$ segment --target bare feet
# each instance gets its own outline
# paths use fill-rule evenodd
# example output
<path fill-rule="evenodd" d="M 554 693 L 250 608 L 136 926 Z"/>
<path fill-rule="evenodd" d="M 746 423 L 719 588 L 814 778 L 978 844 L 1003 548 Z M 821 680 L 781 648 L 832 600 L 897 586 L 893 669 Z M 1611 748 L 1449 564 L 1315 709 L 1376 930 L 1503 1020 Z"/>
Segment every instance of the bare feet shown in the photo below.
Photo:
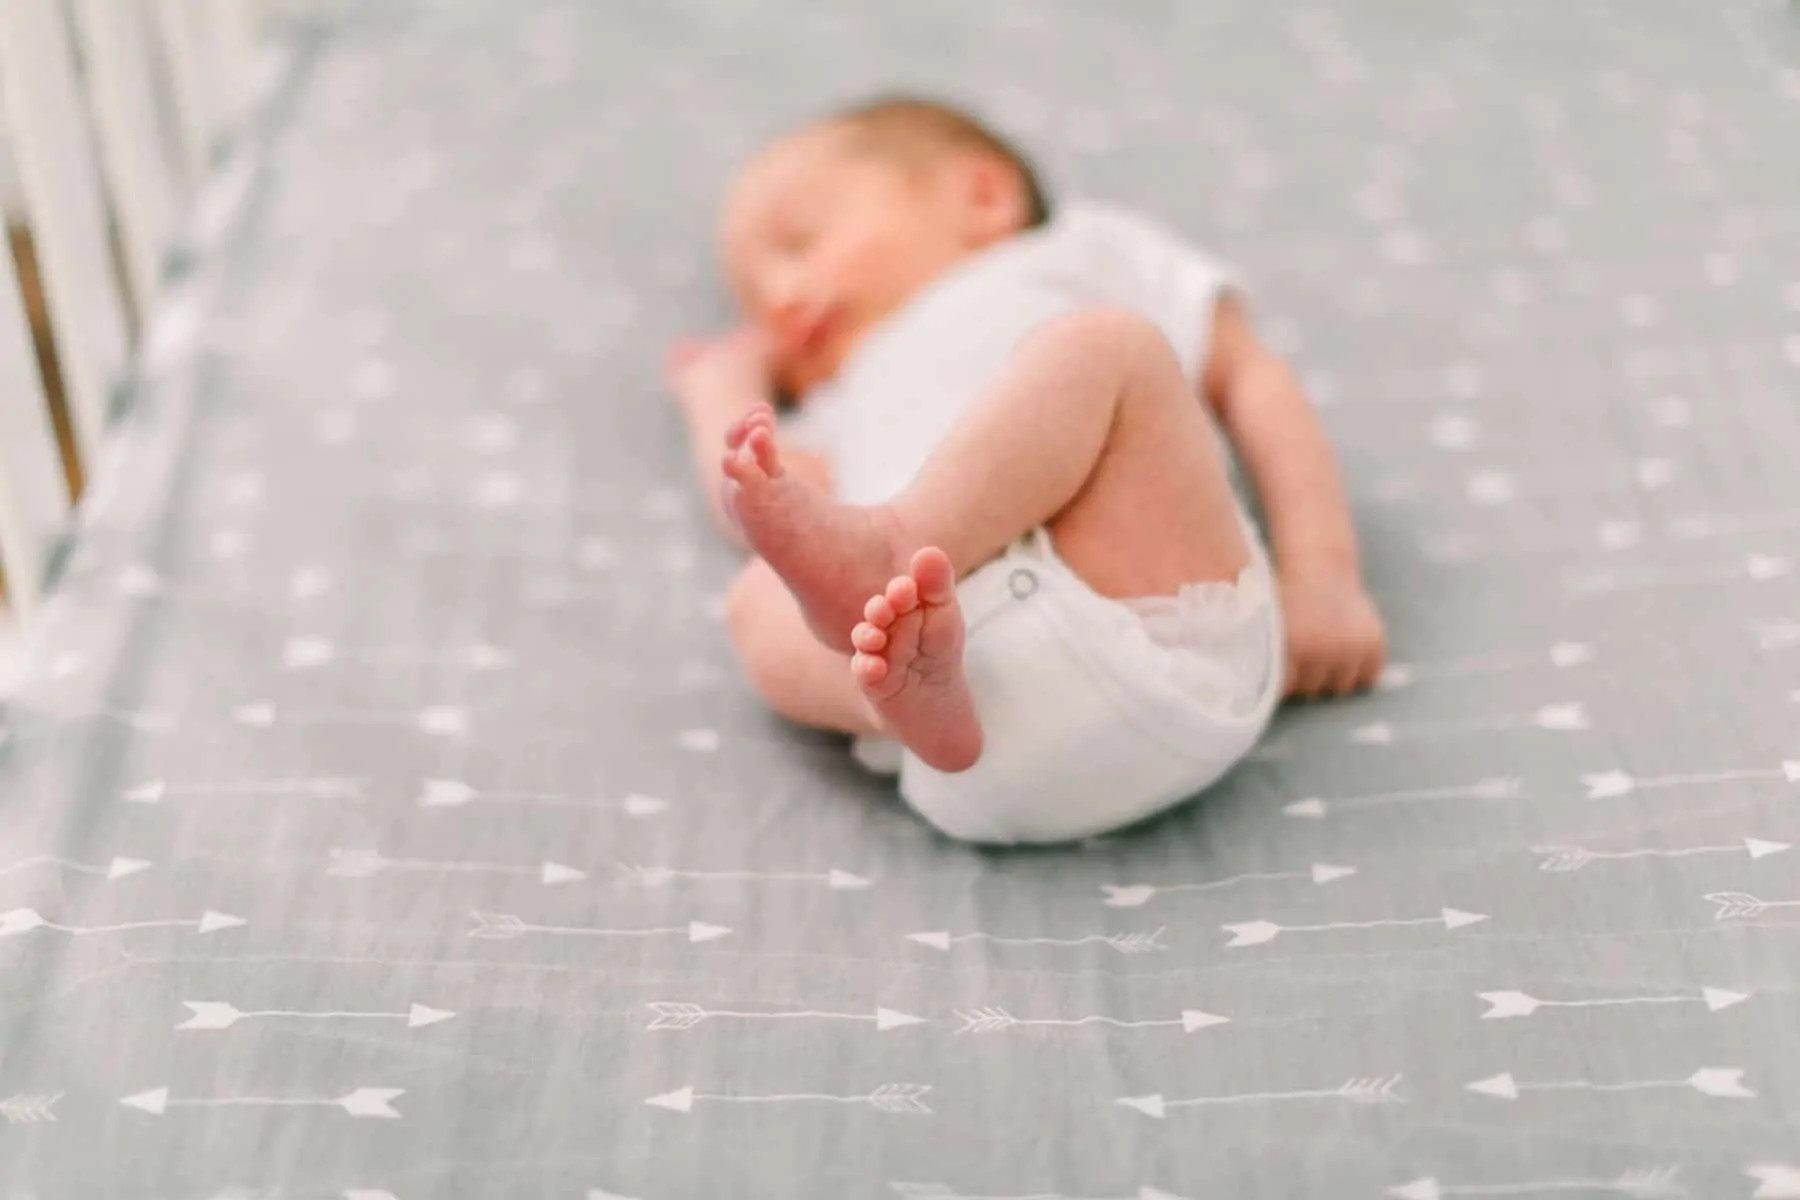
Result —
<path fill-rule="evenodd" d="M 951 773 L 973 767 L 982 750 L 982 733 L 963 667 L 964 623 L 956 597 L 952 565 L 940 549 L 926 548 L 913 555 L 908 572 L 896 576 L 866 603 L 863 622 L 855 627 L 850 638 L 857 651 L 851 661 L 851 671 L 888 732 L 931 767 Z"/>
<path fill-rule="evenodd" d="M 864 604 L 902 567 L 898 533 L 882 510 L 838 504 L 822 490 L 784 470 L 775 438 L 773 410 L 761 403 L 728 429 L 723 465 L 725 505 L 751 547 L 779 574 L 797 599 L 814 634 L 832 650 L 849 651 L 851 630 L 862 620 Z"/>

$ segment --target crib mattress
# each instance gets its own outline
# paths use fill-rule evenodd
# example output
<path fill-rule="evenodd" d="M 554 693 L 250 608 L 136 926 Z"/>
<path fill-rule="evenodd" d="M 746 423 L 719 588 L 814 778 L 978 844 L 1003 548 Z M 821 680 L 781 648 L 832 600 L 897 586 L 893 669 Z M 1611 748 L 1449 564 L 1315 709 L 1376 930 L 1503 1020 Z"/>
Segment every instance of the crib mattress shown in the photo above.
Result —
<path fill-rule="evenodd" d="M 1800 251 L 1800 18 L 1782 4 L 1640 0 L 1464 5 L 1388 0 L 1357 5 L 989 3 L 386 3 L 345 6 L 267 110 L 244 222 L 209 259 L 221 299 L 185 357 L 145 381 L 0 734 L 0 1196 L 77 1198 L 852 1197 L 1800 1196 Z M 1145 827 L 1064 851 L 990 854 L 938 839 L 833 740 L 767 716 L 734 667 L 719 600 L 737 562 L 710 532 L 658 374 L 665 340 L 723 318 L 709 253 L 712 206 L 733 162 L 803 115 L 892 83 L 972 101 L 1035 153 L 1056 190 L 1139 205 L 1241 265 L 1267 338 L 1295 362 L 1339 444 L 1395 662 L 1373 695 L 1286 711 L 1254 758 L 1205 798 Z"/>

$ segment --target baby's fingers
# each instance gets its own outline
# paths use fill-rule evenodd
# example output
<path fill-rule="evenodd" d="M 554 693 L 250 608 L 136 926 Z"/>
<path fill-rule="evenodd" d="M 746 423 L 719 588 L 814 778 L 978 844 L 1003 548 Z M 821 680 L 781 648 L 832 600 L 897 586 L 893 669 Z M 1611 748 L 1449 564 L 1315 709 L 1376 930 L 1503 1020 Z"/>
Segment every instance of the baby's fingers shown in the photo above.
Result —
<path fill-rule="evenodd" d="M 1311 699 L 1324 691 L 1328 680 L 1328 667 L 1316 654 L 1301 650 L 1293 655 L 1289 673 L 1288 695 Z"/>
<path fill-rule="evenodd" d="M 665 356 L 665 370 L 669 375 L 673 375 L 685 369 L 695 361 L 703 350 L 704 344 L 701 340 L 689 337 L 677 339 L 668 346 Z"/>
<path fill-rule="evenodd" d="M 1378 641 L 1375 646 L 1363 655 L 1356 681 L 1356 690 L 1364 690 L 1374 687 L 1380 680 L 1386 661 L 1385 649 Z"/>
<path fill-rule="evenodd" d="M 1335 696 L 1345 696 L 1359 690 L 1366 685 L 1364 674 L 1367 665 L 1353 654 L 1345 656 L 1333 666 L 1329 674 L 1328 691 Z"/>

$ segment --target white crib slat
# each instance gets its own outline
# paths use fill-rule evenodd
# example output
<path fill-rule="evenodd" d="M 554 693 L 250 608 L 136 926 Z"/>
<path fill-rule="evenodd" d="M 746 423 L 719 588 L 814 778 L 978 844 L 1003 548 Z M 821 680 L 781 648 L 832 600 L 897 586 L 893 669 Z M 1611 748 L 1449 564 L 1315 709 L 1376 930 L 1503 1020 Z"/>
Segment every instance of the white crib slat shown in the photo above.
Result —
<path fill-rule="evenodd" d="M 140 313 L 148 310 L 176 231 L 176 214 L 187 190 L 179 185 L 158 114 L 151 28 L 140 4 L 115 0 L 75 0 L 75 16 L 84 47 L 103 165 L 119 219 L 129 281 Z"/>
<path fill-rule="evenodd" d="M 256 67 L 255 13 L 249 0 L 208 0 L 206 23 L 211 32 L 216 88 L 218 118 L 227 134 L 234 134 L 248 113 Z"/>
<path fill-rule="evenodd" d="M 69 35 L 60 0 L 0 0 L 0 78 L 29 221 L 33 232 L 52 329 L 55 336 L 79 452 L 85 461 L 92 461 L 95 442 L 104 423 L 111 390 L 120 377 L 127 353 L 126 325 L 112 266 L 103 193 L 74 69 Z"/>
<path fill-rule="evenodd" d="M 149 0 L 168 64 L 168 81 L 179 124 L 188 179 L 197 181 L 205 175 L 211 157 L 218 126 L 216 99 L 211 85 L 209 48 L 205 27 L 191 0 Z"/>
<path fill-rule="evenodd" d="M 11 254 L 0 252 L 0 566 L 5 572 L 11 605 L 19 617 L 30 617 L 53 546 L 66 528 L 69 500 L 29 332 L 28 323 Z"/>

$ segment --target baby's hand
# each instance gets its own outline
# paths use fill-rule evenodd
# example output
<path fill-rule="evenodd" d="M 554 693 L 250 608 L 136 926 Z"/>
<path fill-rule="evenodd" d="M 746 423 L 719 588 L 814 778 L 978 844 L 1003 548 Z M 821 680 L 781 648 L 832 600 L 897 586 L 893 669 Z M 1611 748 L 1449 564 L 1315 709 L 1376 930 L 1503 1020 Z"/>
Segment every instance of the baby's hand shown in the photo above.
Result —
<path fill-rule="evenodd" d="M 672 393 L 685 410 L 716 404 L 746 407 L 769 398 L 771 389 L 770 350 L 763 332 L 747 325 L 717 337 L 683 339 L 670 346 L 665 363 L 665 376 Z"/>
<path fill-rule="evenodd" d="M 1287 696 L 1294 697 L 1342 695 L 1372 686 L 1380 675 L 1386 656 L 1385 633 L 1378 613 L 1353 572 L 1327 571 L 1314 573 L 1282 573 L 1280 588 L 1288 648 Z"/>

